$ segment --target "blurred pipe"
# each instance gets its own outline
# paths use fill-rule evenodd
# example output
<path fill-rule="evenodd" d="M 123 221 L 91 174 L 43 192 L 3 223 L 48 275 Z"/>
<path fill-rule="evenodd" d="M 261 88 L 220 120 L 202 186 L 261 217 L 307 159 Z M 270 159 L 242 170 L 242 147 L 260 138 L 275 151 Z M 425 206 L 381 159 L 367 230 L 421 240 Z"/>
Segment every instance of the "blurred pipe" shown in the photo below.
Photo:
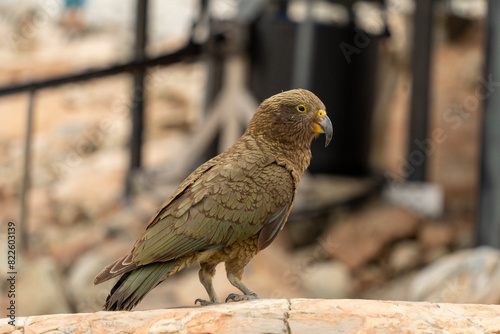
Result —
<path fill-rule="evenodd" d="M 193 61 L 198 59 L 202 54 L 202 49 L 203 45 L 192 43 L 172 53 L 166 54 L 153 58 L 146 58 L 141 61 L 133 60 L 127 63 L 121 64 L 117 64 L 101 69 L 96 69 L 86 70 L 76 74 L 71 74 L 53 78 L 5 86 L 0 87 L 0 97 L 25 92 L 32 90 L 39 90 L 45 88 L 61 86 L 65 84 L 100 78 L 108 76 L 120 74 L 126 72 L 132 73 L 138 69 L 156 66 L 165 66 L 184 61 Z"/>
<path fill-rule="evenodd" d="M 142 149 L 144 118 L 144 82 L 145 72 L 144 68 L 138 68 L 133 73 L 133 85 L 132 96 L 133 100 L 131 114 L 132 130 L 130 144 L 130 164 L 125 186 L 125 196 L 130 198 L 133 188 L 133 179 L 136 172 L 141 169 L 142 161 Z M 135 60 L 139 62 L 146 58 L 147 30 L 147 18 L 148 0 L 137 0 L 137 6 L 136 29 L 135 52 Z"/>
<path fill-rule="evenodd" d="M 314 37 L 314 23 L 312 17 L 313 0 L 306 0 L 307 12 L 305 20 L 298 25 L 294 55 L 295 55 L 293 70 L 292 88 L 297 88 L 310 89 L 310 85 L 312 65 L 312 57 Z"/>
<path fill-rule="evenodd" d="M 33 112 L 34 106 L 35 90 L 29 90 L 29 98 L 27 114 L 27 121 L 25 141 L 24 157 L 23 176 L 21 188 L 20 203 L 20 220 L 19 224 L 20 238 L 20 247 L 22 251 L 26 253 L 28 250 L 28 235 L 27 216 L 28 218 L 27 209 L 27 199 L 30 183 L 31 154 L 31 148 L 33 125 Z"/>
<path fill-rule="evenodd" d="M 413 167 L 412 171 L 408 176 L 408 181 L 426 181 L 427 153 L 421 150 L 422 143 L 427 140 L 428 132 L 429 96 L 430 88 L 430 62 L 432 46 L 433 12 L 433 0 L 420 0 L 415 2 L 416 8 L 414 15 L 413 34 L 413 51 L 411 63 L 412 73 L 413 78 L 412 83 L 411 104 L 409 145 L 408 158 L 408 163 Z"/>
<path fill-rule="evenodd" d="M 489 245 L 500 249 L 500 131 L 500 95 L 497 91 L 500 78 L 500 22 L 498 19 L 500 16 L 500 1 L 488 1 L 488 7 L 486 55 L 485 80 L 489 83 L 483 87 L 482 98 L 484 101 L 483 109 L 482 138 L 480 168 L 480 180 L 478 217 L 477 228 L 477 241 L 478 245 Z"/>
<path fill-rule="evenodd" d="M 137 0 L 137 7 L 136 26 L 135 49 L 135 60 L 139 61 L 145 59 L 146 54 L 147 36 L 147 27 L 148 5 L 149 0 Z"/>

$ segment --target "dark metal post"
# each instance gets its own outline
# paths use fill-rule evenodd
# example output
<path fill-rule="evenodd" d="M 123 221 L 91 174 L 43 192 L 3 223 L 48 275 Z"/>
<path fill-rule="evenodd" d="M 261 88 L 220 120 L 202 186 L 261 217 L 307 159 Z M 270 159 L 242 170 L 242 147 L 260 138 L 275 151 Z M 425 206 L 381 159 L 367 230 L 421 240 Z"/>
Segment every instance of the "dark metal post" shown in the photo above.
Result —
<path fill-rule="evenodd" d="M 484 80 L 488 82 L 483 89 L 483 98 L 484 102 L 483 111 L 482 135 L 479 200 L 477 234 L 477 243 L 480 245 L 489 245 L 500 249 L 500 134 L 499 130 L 500 126 L 500 94 L 498 84 L 500 80 L 500 22 L 498 18 L 500 14 L 500 2 L 496 1 L 489 1 L 488 16 L 487 24 L 488 26 L 485 76 Z"/>
<path fill-rule="evenodd" d="M 142 144 L 144 121 L 144 79 L 145 73 L 144 69 L 138 69 L 133 72 L 133 100 L 131 114 L 132 130 L 130 142 L 130 163 L 125 188 L 125 193 L 126 197 L 131 196 L 133 179 L 135 172 L 141 168 L 142 160 Z M 148 0 L 137 0 L 136 32 L 135 51 L 135 60 L 140 61 L 146 59 L 147 29 L 147 18 Z"/>
<path fill-rule="evenodd" d="M 412 79 L 410 126 L 408 161 L 412 168 L 407 178 L 410 181 L 426 181 L 427 152 L 422 152 L 421 143 L 427 139 L 428 129 L 428 115 L 430 83 L 429 77 L 430 71 L 430 60 L 432 47 L 433 7 L 433 0 L 421 0 L 415 1 L 416 9 L 414 16 L 413 35 L 413 50 L 411 63 Z"/>
<path fill-rule="evenodd" d="M 35 90 L 29 90 L 29 98 L 27 115 L 24 156 L 23 176 L 21 189 L 20 202 L 20 216 L 19 227 L 21 243 L 20 242 L 21 248 L 25 253 L 28 249 L 28 244 L 27 207 L 28 203 L 27 199 L 30 183 L 31 154 L 31 148 L 33 125 L 33 112 L 34 104 Z"/>
<path fill-rule="evenodd" d="M 312 17 L 313 0 L 306 0 L 307 12 L 305 20 L 299 24 L 296 35 L 295 56 L 293 69 L 292 88 L 299 88 L 310 89 L 311 84 L 312 60 L 312 56 L 314 40 L 314 23 Z"/>

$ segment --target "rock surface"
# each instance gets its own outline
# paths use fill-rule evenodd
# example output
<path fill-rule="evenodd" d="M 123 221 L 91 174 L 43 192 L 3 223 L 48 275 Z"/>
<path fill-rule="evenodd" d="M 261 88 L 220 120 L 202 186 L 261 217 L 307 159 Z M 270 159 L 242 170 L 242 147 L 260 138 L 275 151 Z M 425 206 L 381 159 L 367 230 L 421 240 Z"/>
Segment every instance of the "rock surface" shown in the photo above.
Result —
<path fill-rule="evenodd" d="M 435 333 L 498 333 L 500 329 L 500 305 L 489 305 L 439 304 L 424 302 L 404 302 L 363 300 L 291 299 L 262 299 L 262 300 L 198 307 L 128 312 L 104 312 L 37 316 L 18 318 L 15 327 L 8 324 L 8 319 L 0 319 L 0 333 L 7 333 L 128 333 L 357 333 L 412 333 L 416 332 Z"/>
<path fill-rule="evenodd" d="M 385 204 L 369 207 L 363 211 L 352 214 L 346 217 L 326 233 L 326 237 L 319 242 L 327 253 L 333 258 L 337 259 L 345 263 L 350 268 L 355 269 L 360 267 L 377 257 L 385 245 L 393 241 L 414 235 L 420 222 L 418 216 L 408 210 L 398 207 Z"/>
<path fill-rule="evenodd" d="M 446 256 L 437 260 L 418 273 L 409 288 L 409 296 L 408 300 L 424 300 L 436 302 L 469 303 L 473 303 L 496 304 L 500 302 L 500 285 L 498 279 L 500 275 L 500 251 L 491 247 L 483 246 L 473 249 L 463 250 Z"/>
<path fill-rule="evenodd" d="M 424 301 L 441 303 L 500 304 L 500 283 L 498 279 L 500 275 L 500 251 L 492 247 L 482 246 L 472 249 L 466 249 L 443 256 L 420 270 L 411 272 L 406 275 L 376 287 L 361 294 L 357 297 L 369 299 Z"/>

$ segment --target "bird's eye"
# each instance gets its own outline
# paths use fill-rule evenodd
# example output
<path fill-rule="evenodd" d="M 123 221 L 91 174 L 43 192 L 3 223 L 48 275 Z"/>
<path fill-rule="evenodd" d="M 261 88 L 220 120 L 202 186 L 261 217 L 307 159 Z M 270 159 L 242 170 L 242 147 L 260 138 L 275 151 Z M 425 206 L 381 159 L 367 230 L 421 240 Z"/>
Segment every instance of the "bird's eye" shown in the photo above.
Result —
<path fill-rule="evenodd" d="M 297 110 L 300 112 L 305 112 L 307 109 L 304 105 L 300 104 L 302 105 L 297 106 Z"/>

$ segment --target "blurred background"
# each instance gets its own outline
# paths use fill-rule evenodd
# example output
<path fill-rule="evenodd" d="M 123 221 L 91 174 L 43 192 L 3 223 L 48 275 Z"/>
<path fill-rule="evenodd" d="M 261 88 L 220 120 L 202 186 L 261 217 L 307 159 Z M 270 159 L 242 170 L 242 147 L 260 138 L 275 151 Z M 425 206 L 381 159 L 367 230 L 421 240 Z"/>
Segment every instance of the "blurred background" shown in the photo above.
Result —
<path fill-rule="evenodd" d="M 308 88 L 322 98 L 334 126 L 334 137 L 327 150 L 321 137 L 313 142 L 313 161 L 299 188 L 296 203 L 286 227 L 272 245 L 256 257 L 245 270 L 244 280 L 263 298 L 358 298 L 471 303 L 500 303 L 500 216 L 496 204 L 500 194 L 498 121 L 500 74 L 496 65 L 498 54 L 498 24 L 492 20 L 499 4 L 482 0 L 279 1 L 273 0 L 178 0 L 74 1 L 0 0 L 0 222 L 0 249 L 7 254 L 7 222 L 15 221 L 17 229 L 18 315 L 99 311 L 114 280 L 95 287 L 92 279 L 105 266 L 128 251 L 157 208 L 174 192 L 181 180 L 204 161 L 231 145 L 241 134 L 259 102 L 272 95 L 295 87 Z M 195 266 L 168 279 L 146 297 L 137 310 L 193 305 L 196 298 L 206 298 Z M 220 298 L 236 290 L 227 282 L 222 264 L 214 281 Z M 0 260 L 0 288 L 6 289 L 7 260 Z"/>

